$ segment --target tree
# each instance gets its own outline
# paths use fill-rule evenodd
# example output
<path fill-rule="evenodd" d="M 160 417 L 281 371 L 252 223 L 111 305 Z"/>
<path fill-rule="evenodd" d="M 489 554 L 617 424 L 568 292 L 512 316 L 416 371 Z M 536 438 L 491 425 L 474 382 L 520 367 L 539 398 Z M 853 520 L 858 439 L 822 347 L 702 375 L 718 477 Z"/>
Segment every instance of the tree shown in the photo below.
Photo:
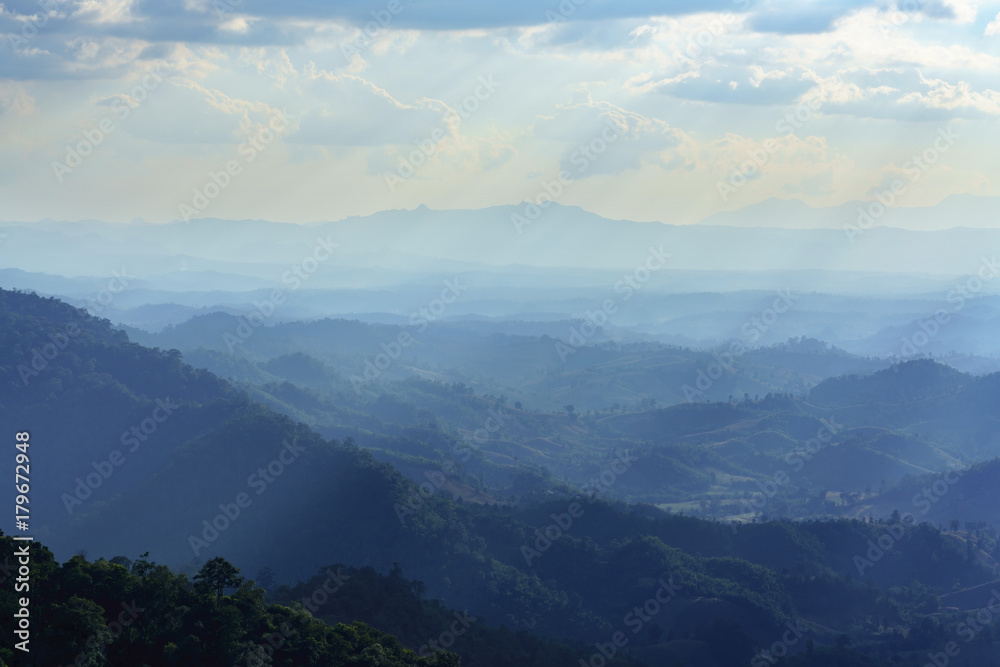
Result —
<path fill-rule="evenodd" d="M 126 570 L 131 571 L 133 561 L 123 556 L 114 556 L 109 562 L 112 564 L 120 565 L 126 569 Z"/>
<path fill-rule="evenodd" d="M 197 582 L 207 587 L 211 590 L 215 590 L 217 595 L 217 602 L 221 599 L 224 589 L 239 587 L 245 578 L 239 576 L 239 569 L 221 557 L 216 557 L 206 563 L 193 578 Z"/>
<path fill-rule="evenodd" d="M 32 651 L 39 645 L 38 658 L 42 664 L 61 665 L 74 662 L 82 664 L 103 664 L 103 645 L 113 641 L 112 633 L 104 619 L 103 609 L 94 601 L 72 595 L 65 604 L 53 603 L 46 617 L 47 621 L 36 641 L 41 644 L 31 644 Z M 95 639 L 88 644 L 87 639 Z"/>

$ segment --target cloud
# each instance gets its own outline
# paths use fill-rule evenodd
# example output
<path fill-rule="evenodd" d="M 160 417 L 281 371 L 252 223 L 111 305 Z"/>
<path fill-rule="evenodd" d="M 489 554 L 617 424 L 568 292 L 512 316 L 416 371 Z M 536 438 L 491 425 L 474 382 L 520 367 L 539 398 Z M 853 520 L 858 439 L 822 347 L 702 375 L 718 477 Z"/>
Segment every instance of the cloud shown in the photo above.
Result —
<path fill-rule="evenodd" d="M 921 72 L 904 69 L 855 69 L 823 81 L 819 94 L 824 115 L 841 114 L 859 117 L 921 121 L 940 121 L 959 118 L 974 119 L 1000 116 L 1000 93 L 991 89 L 976 90 L 969 82 L 960 80 L 952 82 L 924 76 Z"/>
<path fill-rule="evenodd" d="M 128 0 L 52 0 L 57 11 L 46 20 L 50 32 L 74 36 L 107 36 L 151 42 L 166 41 L 254 46 L 271 45 L 291 46 L 331 24 L 347 24 L 371 33 L 406 30 L 454 31 L 554 25 L 582 26 L 574 37 L 574 30 L 556 31 L 549 38 L 556 40 L 581 40 L 588 33 L 603 31 L 611 22 L 661 16 L 677 17 L 708 12 L 752 13 L 761 30 L 790 33 L 823 30 L 862 3 L 855 0 L 826 1 L 805 10 L 794 4 L 769 2 L 758 10 L 750 0 L 677 0 L 667 4 L 653 0 L 552 0 L 540 3 L 535 0 L 514 0 L 502 3 L 472 3 L 462 0 L 355 0 L 328 2 L 321 0 L 290 0 L 279 3 L 268 0 L 187 0 L 163 2 Z M 25 18 L 41 14 L 36 0 L 8 0 L 0 20 L 0 32 L 17 32 Z"/>
<path fill-rule="evenodd" d="M 288 138 L 291 143 L 346 146 L 383 146 L 389 144 L 411 144 L 429 136 L 434 129 L 448 130 L 445 119 L 449 115 L 447 105 L 436 100 L 423 98 L 411 104 L 400 102 L 387 91 L 356 75 L 313 71 L 308 93 L 317 103 L 304 114 L 299 130 Z"/>
<path fill-rule="evenodd" d="M 660 93 L 676 98 L 722 105 L 736 104 L 780 106 L 794 104 L 806 99 L 818 98 L 824 116 L 847 115 L 854 117 L 919 121 L 938 121 L 961 118 L 973 119 L 994 117 L 1000 113 L 1000 93 L 984 84 L 990 77 L 977 77 L 981 83 L 952 76 L 948 79 L 924 75 L 919 69 L 904 67 L 849 67 L 833 71 L 825 76 L 800 66 L 772 69 L 756 65 L 740 67 L 725 67 L 712 63 L 659 78 L 651 74 L 634 77 L 626 82 L 626 89 L 636 93 Z"/>
<path fill-rule="evenodd" d="M 974 0 L 911 0 L 899 0 L 896 4 L 896 10 L 908 14 L 922 16 L 932 20 L 949 21 L 961 24 L 971 23 L 975 21 L 979 2 Z"/>
<path fill-rule="evenodd" d="M 78 0 L 75 7 L 74 18 L 98 24 L 112 24 L 129 23 L 138 20 L 133 11 L 136 0 Z"/>
<path fill-rule="evenodd" d="M 637 28 L 635 20 L 608 20 L 604 21 L 592 21 L 554 22 L 546 25 L 523 29 L 517 43 L 531 53 L 551 49 L 574 49 L 592 51 L 615 50 L 625 48 L 635 48 L 649 44 L 654 29 L 647 24 Z"/>
<path fill-rule="evenodd" d="M 864 0 L 823 1 L 806 3 L 789 0 L 765 0 L 752 9 L 750 24 L 755 31 L 790 35 L 829 32 L 835 29 L 839 22 L 859 11 L 868 8 L 883 9 L 894 25 L 916 20 L 948 21 L 961 24 L 970 23 L 976 19 L 978 0 L 898 0 L 887 7 L 884 2 L 871 2 Z"/>
<path fill-rule="evenodd" d="M 765 0 L 754 6 L 750 21 L 751 28 L 758 32 L 786 34 L 810 34 L 828 32 L 832 30 L 836 21 L 863 7 L 874 4 L 867 1 L 859 2 L 848 0 L 837 2 L 824 1 L 807 3 L 784 0 Z"/>
<path fill-rule="evenodd" d="M 534 125 L 534 137 L 543 140 L 557 142 L 565 147 L 560 158 L 560 170 L 567 171 L 576 178 L 605 174 L 620 174 L 628 170 L 638 169 L 645 164 L 654 164 L 669 169 L 687 166 L 691 163 L 682 149 L 692 143 L 686 135 L 661 120 L 626 110 L 610 102 L 593 100 L 588 92 L 583 91 L 577 100 L 558 106 L 555 115 L 540 117 Z"/>
<path fill-rule="evenodd" d="M 252 130 L 266 123 L 274 108 L 266 103 L 234 97 L 216 89 L 206 87 L 190 79 L 177 79 L 165 82 L 156 89 L 149 91 L 149 100 L 128 106 L 138 108 L 122 125 L 127 133 L 137 138 L 156 143 L 175 144 L 235 144 L 243 141 Z M 127 103 L 128 89 L 124 93 L 100 100 L 98 104 L 108 106 L 121 99 Z"/>
<path fill-rule="evenodd" d="M 636 92 L 654 92 L 678 98 L 706 102 L 728 104 L 781 105 L 793 103 L 816 86 L 816 76 L 811 72 L 795 65 L 782 69 L 766 69 L 760 66 L 727 67 L 711 64 L 659 79 L 652 77 L 630 81 L 630 85 Z"/>
<path fill-rule="evenodd" d="M 600 21 L 623 18 L 635 18 L 656 15 L 682 15 L 707 11 L 727 11 L 737 6 L 730 0 L 676 0 L 668 4 L 651 0 L 549 0 L 545 2 L 534 0 L 512 0 L 508 2 L 472 3 L 462 0 L 399 0 L 399 11 L 394 14 L 389 13 L 390 0 L 349 0 L 333 3 L 316 0 L 290 0 L 281 4 L 262 0 L 244 0 L 242 7 L 247 13 L 263 16 L 295 17 L 301 19 L 317 18 L 343 20 L 358 26 L 368 23 L 389 20 L 392 27 L 431 30 L 454 30 L 541 25 L 554 21 Z"/>
<path fill-rule="evenodd" d="M 987 36 L 994 36 L 1000 34 L 1000 13 L 998 13 L 993 20 L 988 23 L 985 29 L 984 34 Z"/>
<path fill-rule="evenodd" d="M 434 151 L 399 194 L 394 204 L 500 202 L 519 194 L 529 172 L 550 180 L 558 167 L 581 179 L 600 174 L 572 196 L 626 218 L 637 210 L 650 220 L 668 199 L 689 212 L 720 205 L 713 186 L 762 141 L 781 132 L 775 124 L 804 101 L 820 99 L 806 128 L 749 181 L 747 193 L 820 199 L 829 204 L 862 194 L 882 177 L 852 166 L 878 164 L 923 148 L 928 120 L 973 136 L 952 174 L 941 171 L 940 190 L 965 188 L 970 177 L 996 191 L 992 128 L 1000 109 L 995 74 L 1000 66 L 994 47 L 1000 24 L 995 5 L 969 0 L 730 0 L 655 2 L 601 0 L 425 1 L 382 0 L 336 2 L 239 0 L 53 0 L 56 10 L 44 16 L 37 0 L 0 0 L 0 142 L 17 154 L 21 167 L 0 171 L 21 211 L 92 205 L 83 193 L 112 188 L 124 172 L 148 189 L 153 202 L 164 187 L 230 156 L 235 145 L 279 107 L 297 116 L 281 145 L 256 167 L 262 182 L 286 179 L 305 189 L 334 177 L 346 187 L 333 212 L 309 200 L 290 214 L 309 219 L 384 207 L 385 174 L 436 135 Z M 65 142 L 127 99 L 144 71 L 159 64 L 166 80 L 126 121 L 78 179 L 81 200 L 64 197 L 56 204 L 25 195 Z M 481 72 L 494 72 L 504 87 L 459 124 L 457 112 Z M 606 144 L 596 160 L 581 160 L 581 148 Z M 346 59 L 343 47 L 367 39 L 360 52 Z"/>

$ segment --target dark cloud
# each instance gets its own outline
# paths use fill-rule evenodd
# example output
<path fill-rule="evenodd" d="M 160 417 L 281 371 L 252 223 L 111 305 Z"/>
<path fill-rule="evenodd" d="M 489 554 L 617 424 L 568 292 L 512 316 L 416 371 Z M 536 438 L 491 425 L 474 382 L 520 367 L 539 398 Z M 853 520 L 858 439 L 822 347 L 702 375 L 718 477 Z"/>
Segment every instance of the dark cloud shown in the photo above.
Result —
<path fill-rule="evenodd" d="M 751 11 L 750 27 L 756 31 L 783 34 L 812 34 L 830 31 L 835 21 L 861 8 L 880 5 L 870 0 L 822 0 L 811 2 L 793 2 L 789 0 L 765 0 L 754 4 Z"/>
<path fill-rule="evenodd" d="M 812 3 L 806 7 L 796 4 L 747 0 L 672 0 L 665 2 L 649 0 L 513 0 L 507 3 L 488 0 L 362 0 L 330 2 L 318 0 L 291 0 L 279 3 L 268 0 L 206 0 L 200 7 L 192 8 L 180 0 L 140 0 L 132 6 L 131 15 L 136 20 L 119 23 L 95 23 L 92 16 L 80 14 L 78 0 L 51 0 L 58 16 L 46 18 L 45 30 L 53 34 L 80 34 L 143 39 L 156 42 L 167 41 L 255 46 L 268 45 L 288 45 L 300 42 L 301 27 L 292 32 L 279 26 L 280 21 L 291 19 L 302 21 L 342 21 L 363 29 L 376 30 L 387 28 L 442 30 L 528 26 L 558 21 L 567 24 L 660 16 L 677 16 L 711 11 L 755 14 L 759 28 L 781 32 L 812 32 L 828 28 L 832 21 L 859 6 L 871 4 L 873 0 L 842 0 Z M 15 0 L 4 4 L 8 15 L 0 16 L 0 33 L 20 31 L 22 23 L 10 18 L 9 14 L 28 16 L 42 13 L 37 0 Z M 245 34 L 220 29 L 219 25 L 237 16 L 256 17 Z M 571 31 L 563 37 L 573 39 Z"/>
<path fill-rule="evenodd" d="M 535 0 L 513 0 L 506 2 L 491 0 L 399 0 L 399 12 L 389 15 L 393 26 L 423 29 L 461 29 L 524 26 L 548 23 L 555 17 L 571 21 L 591 21 L 664 15 L 683 15 L 697 12 L 735 10 L 740 5 L 729 0 L 669 0 L 665 2 L 649 0 L 552 0 L 547 2 Z M 247 13 L 262 16 L 334 19 L 341 19 L 360 26 L 386 16 L 390 0 L 353 1 L 330 3 L 317 0 L 294 0 L 278 3 L 262 0 L 244 0 L 242 7 Z"/>

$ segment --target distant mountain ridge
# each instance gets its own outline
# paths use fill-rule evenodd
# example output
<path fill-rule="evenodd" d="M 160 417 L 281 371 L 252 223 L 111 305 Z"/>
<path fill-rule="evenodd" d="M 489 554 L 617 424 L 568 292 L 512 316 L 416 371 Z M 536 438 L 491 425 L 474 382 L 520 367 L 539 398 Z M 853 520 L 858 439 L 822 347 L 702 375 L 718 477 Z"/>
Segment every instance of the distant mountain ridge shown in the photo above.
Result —
<path fill-rule="evenodd" d="M 878 226 L 890 227 L 916 231 L 938 231 L 955 228 L 979 228 L 992 229 L 996 227 L 996 213 L 1000 206 L 1000 197 L 979 196 L 962 194 L 948 196 L 934 206 L 920 207 L 907 207 L 905 198 L 878 214 L 878 204 L 872 209 L 873 201 L 850 201 L 837 206 L 823 207 L 811 207 L 798 200 L 771 198 L 739 209 L 712 214 L 696 224 L 706 226 L 757 227 L 769 227 L 787 229 L 843 229 L 845 225 L 857 225 L 862 213 L 877 212 L 872 218 Z"/>
<path fill-rule="evenodd" d="M 160 224 L 139 223 L 127 225 L 93 222 L 2 223 L 0 229 L 8 235 L 0 249 L 0 259 L 10 267 L 35 272 L 77 275 L 102 275 L 110 267 L 131 266 L 140 277 L 185 270 L 261 275 L 259 265 L 282 266 L 308 258 L 322 241 L 339 244 L 330 267 L 379 267 L 389 270 L 440 270 L 442 261 L 456 266 L 578 268 L 597 270 L 628 270 L 642 264 L 651 246 L 671 253 L 670 270 L 809 270 L 903 272 L 965 275 L 975 272 L 984 248 L 1000 246 L 1000 230 L 985 223 L 966 228 L 981 218 L 959 215 L 963 202 L 974 201 L 974 209 L 985 215 L 996 207 L 992 198 L 953 198 L 927 209 L 895 209 L 852 240 L 842 227 L 853 220 L 840 216 L 834 225 L 828 209 L 811 209 L 796 201 L 769 200 L 735 213 L 720 214 L 700 224 L 678 226 L 667 223 L 609 220 L 579 208 L 550 204 L 528 225 L 517 225 L 523 206 L 499 206 L 477 210 L 388 210 L 363 217 L 301 225 L 254 220 L 237 221 L 206 219 Z M 887 224 L 897 215 L 949 221 L 946 229 L 923 222 L 915 226 L 929 231 L 912 231 Z M 947 245 L 952 250 L 943 258 L 939 250 Z M 794 220 L 807 228 L 786 228 Z M 819 219 L 819 224 L 801 221 L 806 217 Z"/>

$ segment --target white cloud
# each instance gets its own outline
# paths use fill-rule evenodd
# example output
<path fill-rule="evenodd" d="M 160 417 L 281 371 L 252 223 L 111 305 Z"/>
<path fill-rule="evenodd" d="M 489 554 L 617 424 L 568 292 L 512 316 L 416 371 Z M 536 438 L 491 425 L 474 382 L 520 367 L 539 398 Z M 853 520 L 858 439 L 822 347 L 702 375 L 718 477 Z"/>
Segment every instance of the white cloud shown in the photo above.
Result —
<path fill-rule="evenodd" d="M 925 77 L 921 72 L 901 69 L 887 69 L 873 70 L 855 69 L 841 73 L 824 81 L 819 93 L 824 114 L 847 114 L 860 117 L 920 120 L 943 120 L 953 118 L 978 118 L 1000 115 L 1000 93 L 990 89 L 976 90 L 969 82 L 960 80 L 949 82 L 941 79 Z"/>
<path fill-rule="evenodd" d="M 987 36 L 992 36 L 1000 34 L 1000 13 L 998 13 L 991 22 L 987 24 L 984 33 Z"/>
<path fill-rule="evenodd" d="M 140 19 L 132 12 L 136 5 L 135 0 L 77 0 L 76 11 L 73 16 L 78 19 L 98 24 L 114 24 L 129 23 Z"/>

